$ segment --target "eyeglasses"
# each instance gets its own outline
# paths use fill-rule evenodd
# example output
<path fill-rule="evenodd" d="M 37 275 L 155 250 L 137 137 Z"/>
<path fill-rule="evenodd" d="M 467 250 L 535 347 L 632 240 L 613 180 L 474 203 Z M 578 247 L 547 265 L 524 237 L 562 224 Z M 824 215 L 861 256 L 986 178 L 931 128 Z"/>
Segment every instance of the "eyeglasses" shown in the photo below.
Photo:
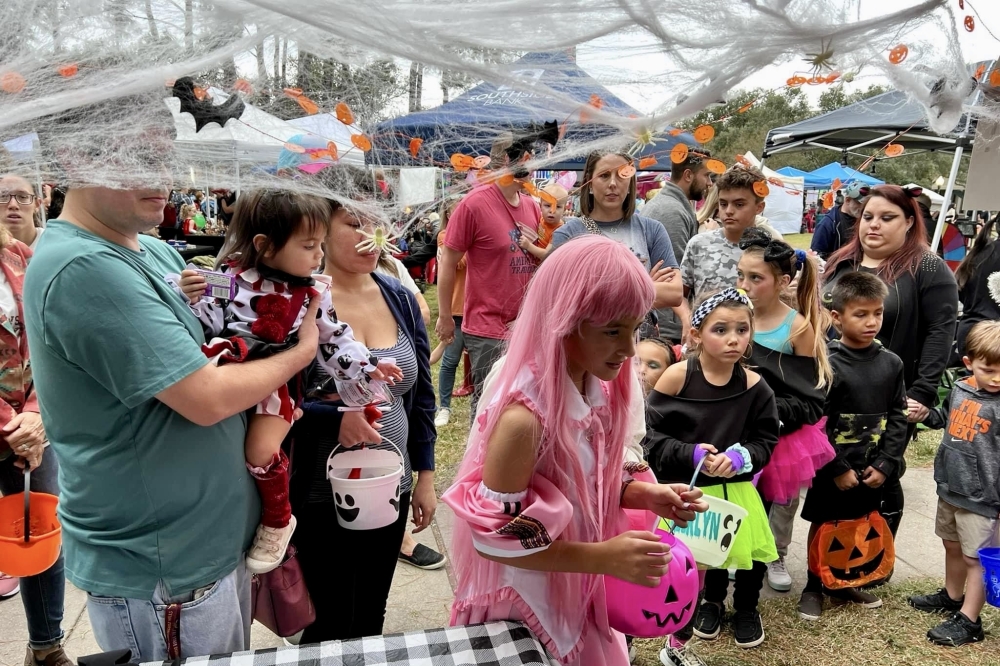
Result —
<path fill-rule="evenodd" d="M 15 194 L 5 193 L 0 193 L 0 205 L 8 205 L 12 197 L 15 199 L 18 204 L 27 205 L 33 203 L 36 198 L 34 194 L 29 194 L 19 193 Z"/>

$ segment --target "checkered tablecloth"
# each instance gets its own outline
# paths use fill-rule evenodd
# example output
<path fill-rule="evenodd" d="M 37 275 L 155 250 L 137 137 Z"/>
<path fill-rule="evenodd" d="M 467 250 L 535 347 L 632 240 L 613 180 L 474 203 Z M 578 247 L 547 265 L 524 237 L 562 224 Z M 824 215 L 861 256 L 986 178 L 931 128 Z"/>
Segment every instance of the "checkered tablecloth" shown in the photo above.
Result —
<path fill-rule="evenodd" d="M 514 622 L 492 622 L 484 624 L 409 632 L 345 641 L 334 641 L 317 644 L 266 649 L 222 655 L 187 658 L 178 663 L 190 666 L 392 666 L 401 665 L 424 666 L 556 666 L 556 662 L 550 659 L 536 637 L 522 624 Z M 145 666 L 175 666 L 169 662 L 148 662 Z"/>

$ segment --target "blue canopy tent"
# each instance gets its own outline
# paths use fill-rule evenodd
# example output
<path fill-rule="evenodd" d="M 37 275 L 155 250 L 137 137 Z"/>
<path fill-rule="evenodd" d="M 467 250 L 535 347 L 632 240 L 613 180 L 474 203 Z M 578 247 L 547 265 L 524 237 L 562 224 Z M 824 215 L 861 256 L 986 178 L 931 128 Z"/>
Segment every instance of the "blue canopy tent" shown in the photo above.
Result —
<path fill-rule="evenodd" d="M 552 121 L 564 122 L 570 114 L 565 105 L 542 91 L 553 90 L 586 106 L 595 95 L 603 101 L 602 111 L 629 117 L 642 115 L 612 93 L 581 69 L 570 55 L 564 52 L 528 53 L 511 66 L 510 74 L 526 83 L 518 88 L 484 82 L 441 106 L 380 123 L 372 133 L 373 149 L 366 154 L 369 164 L 404 166 L 447 165 L 452 154 L 460 153 L 472 156 L 489 154 L 490 146 L 498 131 L 505 130 L 517 131 L 533 123 Z M 666 171 L 670 169 L 669 151 L 679 142 L 698 146 L 691 134 L 661 137 L 655 144 L 645 146 L 638 157 L 655 156 L 659 161 L 647 171 Z M 572 141 L 591 140 L 614 134 L 615 130 L 609 126 L 597 124 L 581 124 L 573 119 L 568 123 L 564 139 Z M 554 170 L 582 170 L 586 156 L 576 156 L 545 167 Z M 415 159 L 410 156 L 409 147 L 412 138 L 422 139 L 425 146 Z"/>
<path fill-rule="evenodd" d="M 808 173 L 817 181 L 822 181 L 821 187 L 829 188 L 835 180 L 839 180 L 845 185 L 850 182 L 859 181 L 866 185 L 871 186 L 880 185 L 885 182 L 883 181 L 840 164 L 836 162 L 833 162 Z"/>
<path fill-rule="evenodd" d="M 828 186 L 831 182 L 820 177 L 814 176 L 812 173 L 791 167 L 787 166 L 776 170 L 779 174 L 791 177 L 800 177 L 804 179 L 804 184 L 807 189 L 819 189 Z"/>

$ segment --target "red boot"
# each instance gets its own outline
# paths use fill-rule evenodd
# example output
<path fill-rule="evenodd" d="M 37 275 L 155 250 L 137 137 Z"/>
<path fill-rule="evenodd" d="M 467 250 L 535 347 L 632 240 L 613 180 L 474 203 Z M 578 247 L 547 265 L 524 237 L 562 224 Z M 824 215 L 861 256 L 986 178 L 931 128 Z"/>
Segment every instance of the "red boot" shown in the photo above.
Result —
<path fill-rule="evenodd" d="M 255 481 L 262 501 L 262 517 L 253 542 L 246 559 L 247 567 L 251 573 L 262 574 L 277 568 L 282 562 L 296 524 L 295 518 L 291 514 L 289 495 L 289 461 L 284 452 L 279 450 L 268 466 L 259 472 L 247 465 Z"/>

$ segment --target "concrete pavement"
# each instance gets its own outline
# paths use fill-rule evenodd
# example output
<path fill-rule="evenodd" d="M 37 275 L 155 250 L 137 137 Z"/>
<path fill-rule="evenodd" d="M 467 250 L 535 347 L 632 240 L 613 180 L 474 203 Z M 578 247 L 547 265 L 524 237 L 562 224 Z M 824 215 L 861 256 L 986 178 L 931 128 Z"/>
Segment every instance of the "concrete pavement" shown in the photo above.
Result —
<path fill-rule="evenodd" d="M 937 499 L 931 469 L 909 469 L 903 479 L 906 506 L 896 545 L 897 559 L 894 581 L 918 577 L 944 577 L 944 555 L 940 542 L 934 535 L 934 518 Z M 453 578 L 450 567 L 436 571 L 422 571 L 399 563 L 390 595 L 385 625 L 385 633 L 444 626 L 448 620 L 453 591 Z M 85 607 L 85 594 L 68 584 L 64 628 L 67 634 L 66 647 L 71 659 L 101 651 L 92 635 Z M 19 666 L 23 663 L 27 632 L 19 597 L 0 602 L 0 666 Z M 791 594 L 797 594 L 805 584 L 806 570 L 805 540 L 809 524 L 797 518 L 787 563 L 794 582 Z M 415 536 L 417 540 L 442 552 L 448 552 L 453 516 L 445 505 L 440 504 L 433 528 Z M 280 646 L 281 640 L 256 623 L 253 628 L 252 648 Z M 771 591 L 765 583 L 765 596 L 778 596 L 782 594 Z"/>

